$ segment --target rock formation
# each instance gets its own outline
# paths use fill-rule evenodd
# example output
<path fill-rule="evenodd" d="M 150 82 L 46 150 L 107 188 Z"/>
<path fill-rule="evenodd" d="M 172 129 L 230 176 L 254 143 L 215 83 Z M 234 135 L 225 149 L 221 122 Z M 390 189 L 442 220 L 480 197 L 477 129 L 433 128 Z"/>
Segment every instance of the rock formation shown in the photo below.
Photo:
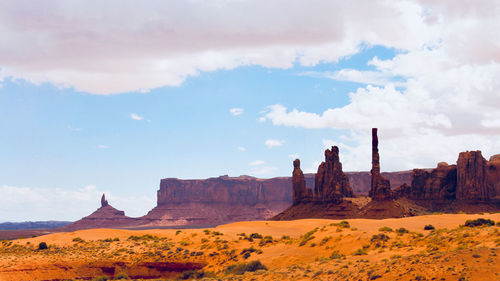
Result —
<path fill-rule="evenodd" d="M 110 205 L 108 203 L 105 198 L 104 193 L 101 199 L 101 207 L 88 216 L 85 217 L 77 221 L 62 227 L 58 230 L 65 231 L 72 231 L 81 229 L 104 228 L 115 228 L 136 226 L 142 224 L 142 221 L 138 218 L 133 218 L 126 216 L 124 211 L 118 210 Z"/>
<path fill-rule="evenodd" d="M 486 181 L 488 185 L 489 190 L 488 193 L 490 198 L 496 198 L 500 197 L 500 155 L 492 155 L 487 163 L 486 174 Z"/>
<path fill-rule="evenodd" d="M 413 177 L 411 185 L 405 184 L 402 185 L 394 191 L 397 197 L 403 197 L 415 200 L 433 200 L 441 202 L 447 200 L 455 199 L 456 189 L 456 184 L 457 174 L 456 165 L 448 165 L 445 161 L 438 164 L 437 168 L 431 170 L 419 169 L 413 169 Z"/>
<path fill-rule="evenodd" d="M 371 181 L 371 187 L 369 195 L 373 200 L 387 200 L 392 198 L 390 183 L 391 182 L 381 175 L 380 170 L 380 165 L 378 147 L 378 143 L 377 128 L 372 128 L 372 158 Z"/>
<path fill-rule="evenodd" d="M 351 188 L 349 185 L 349 180 L 346 174 L 343 173 L 341 164 L 339 158 L 339 150 L 337 146 L 334 146 L 330 149 L 325 149 L 325 161 L 319 165 L 315 178 L 314 197 L 315 201 L 325 203 L 340 203 L 343 199 L 343 197 L 353 197 L 353 193 Z"/>
<path fill-rule="evenodd" d="M 108 206 L 108 202 L 105 198 L 105 195 L 104 192 L 101 198 L 101 207 L 103 207 Z"/>
<path fill-rule="evenodd" d="M 488 188 L 486 182 L 486 161 L 482 156 L 480 151 L 468 151 L 466 152 L 461 152 L 457 161 L 457 182 L 456 199 L 464 201 L 486 201 L 489 199 Z"/>
<path fill-rule="evenodd" d="M 310 201 L 312 198 L 312 190 L 307 188 L 306 187 L 306 182 L 305 177 L 300 167 L 300 160 L 296 159 L 293 163 L 294 169 L 292 175 L 293 200 L 293 205 L 296 205 L 300 203 Z"/>

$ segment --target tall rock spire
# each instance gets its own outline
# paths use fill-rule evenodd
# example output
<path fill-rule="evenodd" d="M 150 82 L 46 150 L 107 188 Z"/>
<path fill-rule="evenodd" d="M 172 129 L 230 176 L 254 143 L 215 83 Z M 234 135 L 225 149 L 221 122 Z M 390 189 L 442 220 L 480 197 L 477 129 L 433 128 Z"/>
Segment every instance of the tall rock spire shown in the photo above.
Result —
<path fill-rule="evenodd" d="M 108 202 L 105 197 L 105 196 L 104 192 L 101 198 L 101 207 L 103 207 L 108 206 Z"/>
<path fill-rule="evenodd" d="M 306 199 L 310 200 L 312 196 L 311 195 L 311 190 L 306 189 L 306 183 L 304 175 L 300 167 L 300 160 L 296 158 L 293 162 L 293 164 L 294 168 L 292 176 L 293 196 L 293 205 L 296 205 L 302 202 L 306 201 Z"/>
<path fill-rule="evenodd" d="M 390 181 L 381 175 L 380 170 L 380 162 L 378 148 L 378 143 L 377 128 L 372 128 L 372 158 L 371 181 L 371 187 L 369 195 L 373 200 L 384 200 L 391 199 L 392 195 L 390 187 Z"/>

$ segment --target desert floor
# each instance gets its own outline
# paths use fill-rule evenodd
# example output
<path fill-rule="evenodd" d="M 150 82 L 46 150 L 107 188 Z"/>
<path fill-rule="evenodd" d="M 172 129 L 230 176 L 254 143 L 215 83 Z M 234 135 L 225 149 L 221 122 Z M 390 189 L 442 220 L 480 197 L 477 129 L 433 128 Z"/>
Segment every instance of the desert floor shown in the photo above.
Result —
<path fill-rule="evenodd" d="M 136 279 L 166 279 L 193 278 L 213 280 L 358 280 L 500 280 L 500 259 L 498 255 L 500 244 L 500 225 L 471 227 L 463 226 L 466 221 L 481 218 L 500 222 L 500 213 L 494 214 L 441 214 L 384 220 L 350 219 L 343 222 L 339 220 L 310 219 L 291 221 L 258 221 L 233 223 L 209 229 L 172 229 L 148 230 L 95 229 L 64 233 L 58 233 L 26 239 L 0 241 L 0 280 L 45 280 L 90 279 L 101 276 L 111 279 L 127 276 Z M 242 265 L 258 260 L 267 268 L 249 272 L 242 271 L 257 269 Z M 40 250 L 38 245 L 44 241 L 49 248 Z M 432 225 L 435 230 L 424 230 L 425 225 Z"/>

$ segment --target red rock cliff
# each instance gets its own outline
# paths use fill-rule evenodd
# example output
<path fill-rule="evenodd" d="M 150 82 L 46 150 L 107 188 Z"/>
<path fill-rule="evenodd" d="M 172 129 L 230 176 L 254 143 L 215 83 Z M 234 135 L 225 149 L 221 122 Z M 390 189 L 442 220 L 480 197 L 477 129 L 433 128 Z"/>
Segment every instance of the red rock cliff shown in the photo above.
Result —
<path fill-rule="evenodd" d="M 456 199 L 464 201 L 485 201 L 489 199 L 488 187 L 486 183 L 486 161 L 483 157 L 480 151 L 468 151 L 466 152 L 461 152 L 457 161 L 457 184 Z"/>

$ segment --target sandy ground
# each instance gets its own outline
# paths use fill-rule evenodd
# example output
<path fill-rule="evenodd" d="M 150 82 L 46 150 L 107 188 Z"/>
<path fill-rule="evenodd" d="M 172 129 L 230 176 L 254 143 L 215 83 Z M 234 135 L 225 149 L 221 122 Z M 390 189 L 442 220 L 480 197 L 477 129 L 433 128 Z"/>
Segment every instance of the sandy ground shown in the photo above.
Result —
<path fill-rule="evenodd" d="M 477 280 L 500 280 L 500 259 L 497 254 L 500 247 L 500 227 L 460 227 L 466 220 L 482 218 L 500 221 L 500 214 L 445 214 L 381 220 L 359 219 L 349 219 L 347 225 L 339 220 L 310 219 L 291 221 L 258 221 L 233 223 L 209 229 L 183 229 L 135 230 L 95 229 L 53 234 L 33 238 L 0 242 L 0 280 L 47 280 L 85 278 L 90 279 L 96 276 L 116 276 L 119 272 L 138 278 L 155 277 L 170 278 L 179 277 L 180 271 L 199 268 L 208 275 L 215 275 L 218 279 L 251 280 Z M 258 260 L 269 269 L 235 276 L 226 272 L 227 267 L 234 264 Z M 38 250 L 38 244 L 45 241 L 49 247 L 45 250 Z M 433 225 L 435 230 L 424 230 L 425 225 Z M 255 238 L 248 238 L 256 232 Z"/>

